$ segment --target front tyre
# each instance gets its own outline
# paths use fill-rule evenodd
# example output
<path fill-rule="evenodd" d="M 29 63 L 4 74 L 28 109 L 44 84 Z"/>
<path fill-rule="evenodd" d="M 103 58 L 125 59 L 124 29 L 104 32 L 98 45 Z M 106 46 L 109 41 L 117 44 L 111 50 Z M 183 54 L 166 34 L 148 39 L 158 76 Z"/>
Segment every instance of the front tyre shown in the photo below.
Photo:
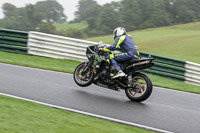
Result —
<path fill-rule="evenodd" d="M 88 64 L 84 62 L 80 64 L 76 67 L 76 68 L 73 74 L 74 82 L 75 80 L 76 84 L 82 87 L 86 87 L 92 84 L 94 78 L 94 74 L 89 68 L 85 68 L 89 66 L 86 65 Z M 87 69 L 85 73 L 84 71 L 84 75 L 82 71 L 84 70 Z"/>
<path fill-rule="evenodd" d="M 126 96 L 132 101 L 137 102 L 141 102 L 147 99 L 151 95 L 153 87 L 152 84 L 151 80 L 146 75 L 139 73 L 134 75 L 133 76 L 132 81 L 134 84 L 134 88 L 129 88 L 125 89 Z"/>

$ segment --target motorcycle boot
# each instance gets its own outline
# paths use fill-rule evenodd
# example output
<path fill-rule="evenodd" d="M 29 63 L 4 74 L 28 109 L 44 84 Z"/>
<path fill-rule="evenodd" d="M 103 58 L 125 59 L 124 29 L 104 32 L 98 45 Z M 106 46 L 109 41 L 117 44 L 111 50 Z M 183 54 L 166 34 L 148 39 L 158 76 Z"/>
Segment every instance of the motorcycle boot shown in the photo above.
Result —
<path fill-rule="evenodd" d="M 124 77 L 126 74 L 121 70 L 119 70 L 113 78 L 112 76 L 112 79 L 120 77 Z"/>

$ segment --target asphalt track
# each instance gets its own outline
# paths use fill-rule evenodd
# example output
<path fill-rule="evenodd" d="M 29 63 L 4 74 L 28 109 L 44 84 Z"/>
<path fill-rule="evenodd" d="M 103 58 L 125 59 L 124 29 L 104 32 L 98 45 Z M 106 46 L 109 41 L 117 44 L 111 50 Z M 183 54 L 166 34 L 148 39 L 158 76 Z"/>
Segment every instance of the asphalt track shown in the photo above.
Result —
<path fill-rule="evenodd" d="M 155 86 L 152 94 L 149 99 L 148 99 L 142 103 L 138 103 L 130 102 L 126 96 L 125 97 L 124 91 L 117 92 L 92 85 L 90 87 L 82 88 L 76 85 L 73 80 L 72 75 L 64 73 L 31 68 L 12 65 L 4 64 L 0 63 L 0 93 L 4 93 L 38 101 L 46 103 L 64 107 L 91 113 L 121 120 L 135 123 L 143 125 L 177 133 L 200 133 L 200 95 L 176 91 L 157 87 Z"/>

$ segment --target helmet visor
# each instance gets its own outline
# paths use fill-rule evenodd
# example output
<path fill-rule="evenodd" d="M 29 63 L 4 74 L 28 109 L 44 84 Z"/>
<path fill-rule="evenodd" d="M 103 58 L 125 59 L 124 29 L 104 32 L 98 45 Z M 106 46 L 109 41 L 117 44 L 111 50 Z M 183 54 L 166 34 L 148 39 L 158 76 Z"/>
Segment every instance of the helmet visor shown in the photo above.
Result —
<path fill-rule="evenodd" d="M 113 37 L 115 41 L 117 37 L 117 30 L 116 28 L 113 32 Z"/>

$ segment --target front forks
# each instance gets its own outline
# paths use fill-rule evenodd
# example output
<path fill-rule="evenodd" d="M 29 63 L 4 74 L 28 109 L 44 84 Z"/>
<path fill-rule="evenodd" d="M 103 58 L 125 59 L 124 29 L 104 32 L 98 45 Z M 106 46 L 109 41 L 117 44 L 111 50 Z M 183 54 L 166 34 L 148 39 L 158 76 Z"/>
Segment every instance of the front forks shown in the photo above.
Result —
<path fill-rule="evenodd" d="M 87 62 L 86 61 L 83 69 L 81 72 L 81 75 L 85 75 L 87 72 L 89 68 L 89 63 Z"/>

